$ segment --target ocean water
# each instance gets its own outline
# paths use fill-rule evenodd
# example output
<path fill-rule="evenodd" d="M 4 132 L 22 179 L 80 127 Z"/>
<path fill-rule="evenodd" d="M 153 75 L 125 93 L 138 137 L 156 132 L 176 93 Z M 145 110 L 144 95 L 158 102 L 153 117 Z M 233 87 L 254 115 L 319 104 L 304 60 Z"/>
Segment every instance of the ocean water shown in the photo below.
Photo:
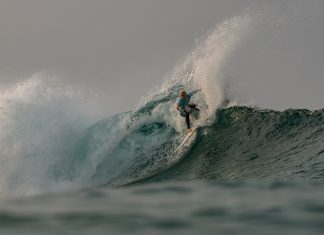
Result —
<path fill-rule="evenodd" d="M 3 201 L 0 205 L 0 228 L 1 234 L 158 234 L 290 234 L 294 235 L 315 234 L 322 234 L 324 230 L 323 218 L 324 214 L 324 204 L 323 200 L 324 192 L 322 183 L 296 183 L 270 182 L 262 180 L 255 182 L 244 181 L 238 182 L 201 181 L 158 183 L 141 185 L 115 189 L 107 188 L 100 188 L 62 194 L 53 194 L 16 200 Z"/>
<path fill-rule="evenodd" d="M 165 81 L 149 94 L 145 95 L 134 110 L 99 119 L 88 110 L 92 103 L 73 87 L 68 87 L 42 74 L 11 85 L 0 86 L 0 234 L 257 234 L 324 234 L 324 110 L 288 109 L 283 112 L 244 104 L 234 94 L 222 71 L 227 61 L 247 36 L 253 24 L 253 16 L 247 14 L 232 18 L 219 25 L 173 72 Z M 198 104 L 201 111 L 192 116 L 192 123 L 199 128 L 181 150 L 174 152 L 185 136 L 185 123 L 174 108 L 174 103 L 181 89 L 189 90 L 202 90 L 193 97 L 193 102 Z"/>

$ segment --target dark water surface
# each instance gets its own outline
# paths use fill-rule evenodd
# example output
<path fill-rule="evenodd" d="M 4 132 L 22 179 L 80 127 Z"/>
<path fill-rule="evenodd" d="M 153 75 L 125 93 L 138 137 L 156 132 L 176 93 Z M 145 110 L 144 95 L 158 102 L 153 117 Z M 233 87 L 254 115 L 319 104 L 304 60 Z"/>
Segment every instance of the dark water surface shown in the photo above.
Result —
<path fill-rule="evenodd" d="M 55 195 L 54 194 L 22 199 L 2 201 L 0 205 L 0 234 L 6 234 L 264 234 L 307 235 L 324 233 L 324 185 L 319 183 L 292 183 L 257 181 L 259 182 L 243 182 L 221 183 L 212 181 L 206 182 L 186 182 L 156 183 L 115 189 L 105 188 L 88 190 L 65 194 Z"/>

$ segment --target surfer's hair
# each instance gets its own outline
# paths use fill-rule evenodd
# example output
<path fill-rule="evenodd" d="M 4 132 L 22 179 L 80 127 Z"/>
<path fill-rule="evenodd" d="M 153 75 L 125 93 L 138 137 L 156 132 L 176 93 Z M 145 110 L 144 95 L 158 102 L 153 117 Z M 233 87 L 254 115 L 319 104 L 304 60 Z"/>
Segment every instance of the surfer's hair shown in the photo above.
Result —
<path fill-rule="evenodd" d="M 181 90 L 180 92 L 180 96 L 183 95 L 187 95 L 186 91 L 185 90 Z"/>

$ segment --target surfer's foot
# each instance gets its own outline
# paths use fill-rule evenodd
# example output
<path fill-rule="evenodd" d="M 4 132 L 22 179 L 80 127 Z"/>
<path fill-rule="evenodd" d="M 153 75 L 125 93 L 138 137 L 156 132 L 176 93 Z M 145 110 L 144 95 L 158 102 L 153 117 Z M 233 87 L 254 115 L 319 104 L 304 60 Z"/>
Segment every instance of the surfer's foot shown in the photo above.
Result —
<path fill-rule="evenodd" d="M 189 128 L 187 129 L 188 133 L 192 132 L 192 130 L 193 129 Z"/>

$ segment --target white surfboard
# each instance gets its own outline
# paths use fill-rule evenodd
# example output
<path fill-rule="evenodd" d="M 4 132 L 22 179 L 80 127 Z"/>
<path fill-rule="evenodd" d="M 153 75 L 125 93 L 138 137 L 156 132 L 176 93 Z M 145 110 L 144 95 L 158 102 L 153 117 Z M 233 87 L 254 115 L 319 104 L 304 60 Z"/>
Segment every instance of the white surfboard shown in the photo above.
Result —
<path fill-rule="evenodd" d="M 190 137 L 194 134 L 198 127 L 194 127 L 190 133 L 188 133 L 182 142 L 176 149 L 173 153 L 175 153 L 181 149 L 184 144 L 188 141 Z"/>

